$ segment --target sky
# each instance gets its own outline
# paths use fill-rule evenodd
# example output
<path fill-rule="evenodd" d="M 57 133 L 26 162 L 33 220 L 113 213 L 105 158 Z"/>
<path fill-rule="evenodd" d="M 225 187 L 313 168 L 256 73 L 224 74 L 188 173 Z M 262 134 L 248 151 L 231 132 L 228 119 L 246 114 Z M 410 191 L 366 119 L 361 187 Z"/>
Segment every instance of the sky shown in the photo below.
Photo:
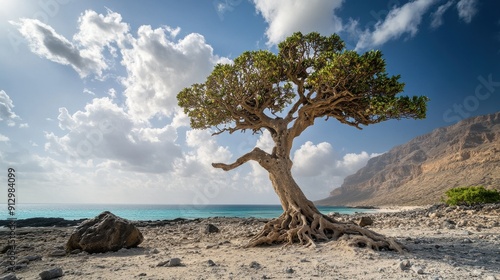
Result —
<path fill-rule="evenodd" d="M 256 146 L 267 150 L 273 145 L 268 134 L 235 133 L 212 136 L 213 130 L 194 130 L 189 127 L 189 120 L 177 104 L 176 94 L 184 88 L 204 81 L 217 63 L 229 63 L 244 51 L 264 49 L 277 53 L 277 44 L 294 32 L 318 32 L 326 36 L 336 33 L 346 42 L 346 48 L 362 53 L 374 49 L 381 50 L 386 60 L 388 74 L 399 75 L 406 85 L 404 95 L 425 95 L 429 98 L 427 118 L 423 120 L 393 120 L 365 127 L 361 130 L 330 120 L 319 120 L 295 140 L 291 156 L 294 163 L 292 174 L 310 200 L 326 198 L 331 190 L 341 185 L 344 178 L 362 168 L 368 160 L 433 129 L 453 124 L 468 117 L 492 113 L 500 110 L 500 2 L 493 0 L 391 0 L 387 1 L 289 0 L 132 1 L 128 0 L 88 1 L 66 0 L 0 0 L 0 178 L 7 186 L 7 168 L 16 169 L 17 203 L 216 204 L 279 204 L 266 172 L 257 164 L 251 162 L 229 172 L 212 168 L 211 162 L 232 162 Z M 1 204 L 7 202 L 7 190 L 0 193 Z"/>

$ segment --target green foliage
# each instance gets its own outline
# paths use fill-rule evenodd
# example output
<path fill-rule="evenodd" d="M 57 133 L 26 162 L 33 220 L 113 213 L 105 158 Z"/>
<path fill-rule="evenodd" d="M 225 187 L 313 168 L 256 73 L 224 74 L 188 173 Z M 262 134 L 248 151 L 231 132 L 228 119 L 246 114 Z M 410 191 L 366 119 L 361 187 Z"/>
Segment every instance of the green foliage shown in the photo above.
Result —
<path fill-rule="evenodd" d="M 486 203 L 493 203 L 500 202 L 500 193 L 496 190 L 490 190 L 486 189 L 482 186 L 471 186 L 467 187 L 461 187 L 449 189 L 446 193 L 448 198 L 445 203 L 449 205 L 472 205 Z"/>
<path fill-rule="evenodd" d="M 287 123 L 296 120 L 312 124 L 309 120 L 317 118 L 334 118 L 343 123 L 358 127 L 392 119 L 410 118 L 419 119 L 425 118 L 428 98 L 424 96 L 400 96 L 405 84 L 399 81 L 400 75 L 390 76 L 386 71 L 386 64 L 380 51 L 369 51 L 360 55 L 355 51 L 345 49 L 345 44 L 337 34 L 323 36 L 315 32 L 304 35 L 298 31 L 280 43 L 276 54 L 266 50 L 248 51 L 236 58 L 232 64 L 218 64 L 203 84 L 196 84 L 182 90 L 177 97 L 179 105 L 190 118 L 192 127 L 200 129 L 214 127 L 231 133 L 237 130 L 251 129 L 255 132 L 271 126 L 269 120 L 278 116 L 286 118 Z"/>

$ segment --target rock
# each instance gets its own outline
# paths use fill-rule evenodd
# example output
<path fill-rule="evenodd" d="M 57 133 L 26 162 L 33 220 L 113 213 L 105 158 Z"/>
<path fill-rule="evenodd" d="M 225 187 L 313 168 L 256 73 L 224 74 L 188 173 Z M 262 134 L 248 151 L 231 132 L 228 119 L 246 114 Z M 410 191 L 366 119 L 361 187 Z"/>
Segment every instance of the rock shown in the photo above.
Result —
<path fill-rule="evenodd" d="M 289 274 L 293 274 L 295 271 L 294 272 L 293 268 L 286 268 L 285 271 L 285 273 Z"/>
<path fill-rule="evenodd" d="M 48 255 L 50 257 L 62 257 L 66 256 L 66 251 L 64 250 L 53 250 L 55 251 L 51 251 Z"/>
<path fill-rule="evenodd" d="M 17 276 L 13 273 L 10 273 L 6 275 L 0 277 L 0 280 L 18 280 Z"/>
<path fill-rule="evenodd" d="M 411 264 L 409 260 L 403 260 L 405 261 L 401 261 L 399 264 L 400 269 L 403 270 L 408 270 L 411 266 Z"/>
<path fill-rule="evenodd" d="M 24 258 L 30 262 L 40 260 L 42 260 L 42 256 L 38 255 L 35 255 L 31 256 L 27 256 Z"/>
<path fill-rule="evenodd" d="M 208 266 L 216 266 L 216 265 L 210 258 L 207 262 Z"/>
<path fill-rule="evenodd" d="M 6 253 L 10 250 L 15 248 L 15 246 L 11 245 L 5 245 L 0 251 L 1 254 L 5 254 Z"/>
<path fill-rule="evenodd" d="M 261 268 L 261 266 L 258 262 L 254 261 L 253 260 L 250 264 L 250 268 L 259 269 Z"/>
<path fill-rule="evenodd" d="M 416 273 L 422 275 L 420 274 L 424 274 L 424 272 L 423 267 L 419 266 L 412 266 L 411 269 L 413 271 Z"/>
<path fill-rule="evenodd" d="M 434 219 L 438 218 L 442 215 L 438 214 L 440 213 L 434 212 L 430 214 L 429 213 L 429 218 Z"/>
<path fill-rule="evenodd" d="M 143 272 L 143 273 L 138 274 L 138 277 L 142 277 L 147 276 L 147 274 Z"/>
<path fill-rule="evenodd" d="M 455 222 L 451 220 L 445 220 L 442 225 L 444 227 L 450 229 L 455 229 L 456 225 L 455 227 Z"/>
<path fill-rule="evenodd" d="M 117 251 L 122 248 L 131 248 L 136 247 L 145 239 L 137 227 L 127 220 L 114 215 L 110 211 L 105 211 L 96 217 L 80 224 L 72 234 L 66 244 L 66 251 L 70 252 L 76 249 L 80 249 L 89 253 L 101 253 L 111 251 Z"/>
<path fill-rule="evenodd" d="M 169 267 L 180 266 L 181 266 L 181 260 L 178 258 L 171 258 L 170 260 L 164 261 L 157 264 L 157 266 Z"/>
<path fill-rule="evenodd" d="M 211 224 L 207 224 L 204 229 L 203 232 L 203 233 L 207 234 L 214 233 L 218 233 L 219 231 L 219 230 L 215 225 Z"/>
<path fill-rule="evenodd" d="M 367 216 L 363 216 L 358 220 L 357 224 L 362 227 L 368 226 L 373 224 L 373 221 L 371 217 Z"/>
<path fill-rule="evenodd" d="M 48 280 L 60 277 L 64 276 L 63 275 L 63 270 L 60 268 L 52 268 L 54 269 L 47 270 L 40 273 L 39 276 L 40 276 L 42 280 Z"/>

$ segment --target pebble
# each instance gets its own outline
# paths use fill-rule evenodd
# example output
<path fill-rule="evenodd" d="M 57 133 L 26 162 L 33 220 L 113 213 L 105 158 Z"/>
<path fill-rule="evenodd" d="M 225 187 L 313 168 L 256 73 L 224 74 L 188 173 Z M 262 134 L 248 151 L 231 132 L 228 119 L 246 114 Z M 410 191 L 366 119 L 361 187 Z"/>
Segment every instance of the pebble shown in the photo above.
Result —
<path fill-rule="evenodd" d="M 66 251 L 62 250 L 53 250 L 55 251 L 51 251 L 48 255 L 50 257 L 62 257 L 66 256 Z"/>
<path fill-rule="evenodd" d="M 40 276 L 42 280 L 48 280 L 57 278 L 63 276 L 63 272 L 62 268 L 57 267 L 59 268 L 55 268 L 48 270 L 43 271 L 38 275 Z"/>
<path fill-rule="evenodd" d="M 403 270 L 408 270 L 411 266 L 411 264 L 409 260 L 403 260 L 405 261 L 401 261 L 399 264 L 400 269 Z"/>
<path fill-rule="evenodd" d="M 412 271 L 413 271 L 418 274 L 424 274 L 424 270 L 423 267 L 419 266 L 413 266 L 411 267 Z"/>
<path fill-rule="evenodd" d="M 181 266 L 181 259 L 179 258 L 171 258 L 170 260 L 164 261 L 161 262 L 157 264 L 158 267 L 162 266 L 167 267 Z"/>
<path fill-rule="evenodd" d="M 293 274 L 295 272 L 293 268 L 286 268 L 285 271 L 287 274 Z"/>
<path fill-rule="evenodd" d="M 220 231 L 219 228 L 212 224 L 207 224 L 204 229 L 203 232 L 206 234 L 214 233 L 218 233 Z"/>
<path fill-rule="evenodd" d="M 216 266 L 215 262 L 213 262 L 210 258 L 207 262 L 208 266 Z"/>
<path fill-rule="evenodd" d="M 261 265 L 257 262 L 256 261 L 252 261 L 249 266 L 251 267 L 249 268 L 260 269 Z"/>

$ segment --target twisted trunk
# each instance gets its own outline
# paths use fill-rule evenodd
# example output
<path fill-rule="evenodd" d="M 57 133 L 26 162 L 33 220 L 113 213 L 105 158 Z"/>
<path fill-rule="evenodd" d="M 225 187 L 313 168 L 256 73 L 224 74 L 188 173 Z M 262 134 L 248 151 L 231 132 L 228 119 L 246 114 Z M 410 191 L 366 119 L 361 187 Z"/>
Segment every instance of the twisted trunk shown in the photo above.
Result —
<path fill-rule="evenodd" d="M 236 168 L 250 160 L 254 160 L 267 170 L 274 189 L 280 200 L 284 212 L 279 217 L 268 222 L 260 232 L 250 240 L 246 247 L 257 246 L 263 244 L 283 243 L 290 244 L 298 242 L 307 246 L 315 246 L 316 242 L 320 241 L 345 239 L 352 245 L 377 249 L 385 248 L 402 252 L 403 247 L 395 241 L 352 223 L 341 223 L 320 213 L 313 203 L 309 201 L 293 178 L 291 171 L 293 163 L 289 157 L 293 141 L 306 127 L 312 124 L 312 119 L 304 118 L 291 129 L 287 129 L 287 122 L 281 119 L 276 119 L 270 132 L 276 145 L 271 154 L 257 148 L 239 158 L 233 164 L 214 163 L 213 166 L 227 171 Z"/>
<path fill-rule="evenodd" d="M 291 161 L 284 159 L 275 159 L 273 160 L 266 160 L 263 166 L 267 170 L 274 189 L 280 199 L 281 204 L 284 212 L 281 216 L 268 222 L 260 232 L 250 240 L 246 247 L 251 247 L 264 244 L 283 243 L 288 245 L 293 243 L 298 242 L 307 246 L 316 246 L 317 241 L 337 240 L 342 239 L 346 240 L 350 245 L 362 247 L 368 247 L 377 250 L 384 248 L 401 252 L 404 248 L 395 241 L 352 223 L 342 223 L 320 213 L 312 202 L 308 200 L 298 185 L 293 178 L 291 172 Z"/>

